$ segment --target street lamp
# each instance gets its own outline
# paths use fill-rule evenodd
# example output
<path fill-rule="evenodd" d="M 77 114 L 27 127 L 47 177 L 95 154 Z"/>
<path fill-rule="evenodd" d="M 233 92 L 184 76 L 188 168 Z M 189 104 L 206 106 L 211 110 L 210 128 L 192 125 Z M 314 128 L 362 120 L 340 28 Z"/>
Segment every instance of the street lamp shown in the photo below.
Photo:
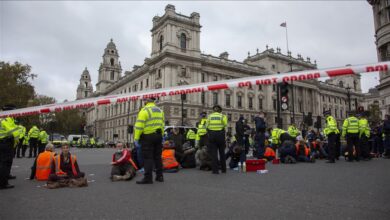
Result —
<path fill-rule="evenodd" d="M 184 100 L 186 99 L 186 95 L 185 94 L 181 94 L 181 126 L 184 126 Z M 184 80 L 180 80 L 179 83 L 179 85 L 184 85 L 185 83 L 185 81 Z"/>
<path fill-rule="evenodd" d="M 291 81 L 290 84 L 291 91 L 292 97 L 292 116 L 293 114 L 292 119 L 292 123 L 295 123 L 295 103 L 294 94 L 293 81 Z M 293 72 L 293 63 L 291 62 L 289 63 L 290 67 L 290 72 Z"/>
<path fill-rule="evenodd" d="M 349 105 L 349 111 L 351 111 L 351 94 L 350 93 L 351 87 L 347 86 L 346 88 L 347 92 L 347 96 Z"/>

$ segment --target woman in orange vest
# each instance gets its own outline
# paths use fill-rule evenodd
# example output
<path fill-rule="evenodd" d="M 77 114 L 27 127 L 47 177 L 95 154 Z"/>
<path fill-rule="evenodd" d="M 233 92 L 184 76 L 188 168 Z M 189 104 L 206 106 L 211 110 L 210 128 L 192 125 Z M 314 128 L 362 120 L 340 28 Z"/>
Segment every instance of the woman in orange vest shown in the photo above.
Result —
<path fill-rule="evenodd" d="M 63 144 L 61 148 L 61 154 L 56 156 L 54 161 L 55 167 L 55 169 L 52 169 L 49 178 L 50 181 L 57 181 L 61 179 L 76 178 L 84 177 L 86 175 L 82 172 L 80 172 L 76 157 L 75 155 L 71 155 L 69 151 L 69 147 L 68 144 Z"/>
<path fill-rule="evenodd" d="M 54 161 L 55 157 L 55 153 L 53 151 L 54 146 L 50 143 L 46 145 L 45 150 L 44 152 L 40 153 L 36 159 L 35 160 L 33 166 L 31 169 L 30 181 L 31 179 L 32 181 L 35 177 L 38 181 L 47 181 L 52 170 L 55 169 Z"/>
<path fill-rule="evenodd" d="M 166 172 L 178 172 L 179 168 L 179 164 L 177 161 L 175 157 L 175 151 L 173 147 L 172 148 L 167 140 L 164 144 L 162 154 L 162 158 L 163 170 Z"/>
<path fill-rule="evenodd" d="M 275 159 L 276 154 L 275 153 L 275 152 L 271 147 L 267 146 L 265 150 L 264 157 L 266 159 L 269 161 L 273 161 L 271 160 Z"/>
<path fill-rule="evenodd" d="M 310 151 L 309 147 L 307 147 L 307 146 L 304 139 L 300 136 L 298 136 L 297 139 L 298 141 L 295 146 L 296 146 L 296 150 L 297 160 L 303 162 L 311 162 Z"/>

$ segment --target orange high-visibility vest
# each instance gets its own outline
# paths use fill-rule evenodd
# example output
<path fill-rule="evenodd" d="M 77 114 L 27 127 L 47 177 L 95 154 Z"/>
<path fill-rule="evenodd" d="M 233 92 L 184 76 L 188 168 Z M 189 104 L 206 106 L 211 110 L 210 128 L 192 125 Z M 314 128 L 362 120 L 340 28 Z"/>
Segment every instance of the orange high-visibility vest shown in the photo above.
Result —
<path fill-rule="evenodd" d="M 38 156 L 36 164 L 36 173 L 35 178 L 40 181 L 47 181 L 51 171 L 51 165 L 54 159 L 54 153 L 49 151 L 45 151 L 41 153 Z"/>
<path fill-rule="evenodd" d="M 268 147 L 267 147 L 264 154 L 264 157 L 275 157 L 276 156 L 275 152 L 272 148 Z"/>
<path fill-rule="evenodd" d="M 57 155 L 55 160 L 56 162 L 56 166 L 57 170 L 56 171 L 56 175 L 61 176 L 65 176 L 68 174 L 64 172 L 60 169 L 60 161 L 61 155 Z M 71 155 L 70 161 L 71 159 L 72 172 L 74 176 L 77 176 L 77 172 L 75 167 L 76 157 L 75 155 Z"/>
<path fill-rule="evenodd" d="M 163 149 L 162 154 L 162 158 L 163 168 L 165 169 L 169 169 L 176 168 L 180 165 L 179 164 L 176 160 L 175 155 L 175 150 L 171 149 Z"/>
<path fill-rule="evenodd" d="M 307 144 L 304 144 L 305 152 L 305 156 L 309 156 L 310 152 L 309 148 L 305 145 Z M 299 154 L 299 143 L 297 143 L 296 146 L 296 152 L 298 156 Z"/>

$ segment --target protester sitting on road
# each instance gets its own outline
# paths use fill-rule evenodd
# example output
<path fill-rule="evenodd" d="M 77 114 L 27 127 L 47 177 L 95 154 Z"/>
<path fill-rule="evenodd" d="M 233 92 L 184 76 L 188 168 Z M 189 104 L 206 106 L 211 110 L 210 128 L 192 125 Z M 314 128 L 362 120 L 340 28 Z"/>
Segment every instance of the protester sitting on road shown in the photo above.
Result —
<path fill-rule="evenodd" d="M 52 169 L 56 169 L 55 168 L 54 164 L 55 152 L 53 152 L 54 146 L 50 143 L 48 143 L 45 148 L 45 151 L 39 154 L 37 158 L 34 160 L 34 164 L 31 168 L 30 180 L 32 180 L 35 178 L 40 181 L 47 181 L 52 170 Z"/>
<path fill-rule="evenodd" d="M 238 167 L 238 163 L 240 162 L 241 151 L 243 150 L 243 147 L 240 146 L 237 142 L 236 140 L 229 145 L 228 146 L 228 151 L 226 154 L 226 160 L 229 158 L 231 158 L 229 163 L 229 167 L 230 169 L 234 169 Z"/>
<path fill-rule="evenodd" d="M 206 146 L 201 146 L 196 152 L 195 156 L 197 165 L 199 165 L 200 170 L 209 171 L 211 170 L 211 166 L 212 160 L 210 155 L 208 151 Z"/>
<path fill-rule="evenodd" d="M 295 146 L 296 146 L 296 159 L 301 162 L 313 162 L 315 161 L 311 159 L 315 157 L 311 157 L 310 152 L 310 148 L 308 147 L 307 146 L 304 139 L 303 140 L 302 136 L 298 136 L 297 138 L 297 142 Z"/>
<path fill-rule="evenodd" d="M 175 149 L 169 141 L 166 141 L 163 146 L 162 155 L 162 163 L 164 172 L 178 172 L 179 170 L 179 164 L 175 157 Z"/>
<path fill-rule="evenodd" d="M 129 180 L 131 180 L 136 174 L 137 167 L 133 160 L 131 158 L 131 154 L 128 150 L 123 148 L 123 143 L 119 142 L 116 145 L 117 151 L 113 154 L 112 159 L 111 166 L 112 164 L 111 177 L 112 181 Z"/>
<path fill-rule="evenodd" d="M 196 148 L 192 147 L 190 143 L 191 142 L 185 142 L 183 146 L 183 156 L 181 161 L 178 161 L 180 164 L 182 168 L 196 168 L 196 160 L 195 158 Z"/>
<path fill-rule="evenodd" d="M 56 156 L 54 161 L 55 165 L 55 169 L 51 169 L 51 173 L 49 177 L 50 182 L 51 181 L 57 181 L 61 179 L 80 178 L 85 176 L 85 173 L 81 172 L 80 172 L 76 157 L 77 156 L 73 155 L 69 152 L 69 148 L 68 144 L 64 143 L 66 144 L 62 144 L 61 150 L 61 154 Z"/>
<path fill-rule="evenodd" d="M 175 157 L 177 161 L 181 161 L 183 156 L 184 151 L 183 150 L 183 145 L 185 142 L 185 138 L 180 132 L 179 128 L 173 128 L 172 133 L 169 140 L 172 140 L 175 148 Z"/>
<path fill-rule="evenodd" d="M 279 156 L 282 163 L 296 163 L 296 155 L 295 142 L 290 139 L 288 139 L 284 141 L 279 148 Z"/>
<path fill-rule="evenodd" d="M 267 146 L 265 150 L 264 154 L 262 158 L 267 159 L 267 161 L 271 161 L 275 159 L 276 155 L 274 150 L 269 146 Z"/>

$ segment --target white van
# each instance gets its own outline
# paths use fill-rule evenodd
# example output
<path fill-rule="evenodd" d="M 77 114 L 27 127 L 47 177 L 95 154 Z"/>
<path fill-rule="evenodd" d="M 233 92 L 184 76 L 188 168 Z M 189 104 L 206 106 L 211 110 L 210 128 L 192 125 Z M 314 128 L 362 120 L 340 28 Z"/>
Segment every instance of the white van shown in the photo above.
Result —
<path fill-rule="evenodd" d="M 75 142 L 74 142 L 75 140 L 77 144 L 77 142 L 80 138 L 88 140 L 89 139 L 88 135 L 76 135 L 72 134 L 68 136 L 68 140 L 67 138 L 69 144 L 73 145 Z"/>

